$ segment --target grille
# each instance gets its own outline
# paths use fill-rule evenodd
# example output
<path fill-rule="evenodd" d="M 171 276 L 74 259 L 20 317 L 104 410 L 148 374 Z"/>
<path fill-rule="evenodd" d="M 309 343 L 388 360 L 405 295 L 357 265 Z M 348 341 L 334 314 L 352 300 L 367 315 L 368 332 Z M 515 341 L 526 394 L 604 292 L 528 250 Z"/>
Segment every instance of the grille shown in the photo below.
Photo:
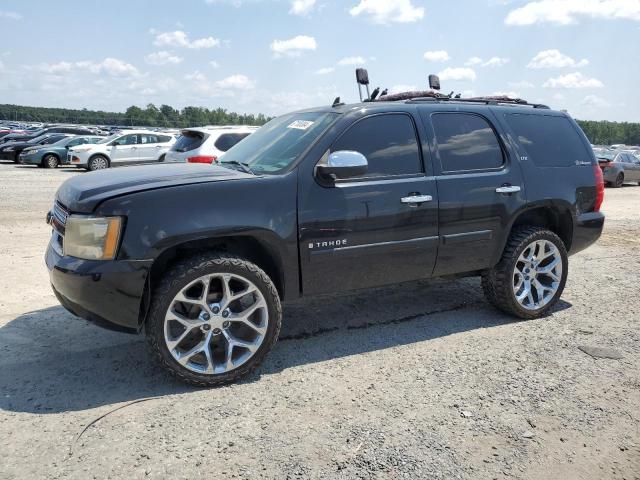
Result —
<path fill-rule="evenodd" d="M 60 225 L 64 227 L 66 224 L 67 219 L 69 215 L 69 211 L 58 202 L 56 201 L 53 208 L 53 216 Z"/>

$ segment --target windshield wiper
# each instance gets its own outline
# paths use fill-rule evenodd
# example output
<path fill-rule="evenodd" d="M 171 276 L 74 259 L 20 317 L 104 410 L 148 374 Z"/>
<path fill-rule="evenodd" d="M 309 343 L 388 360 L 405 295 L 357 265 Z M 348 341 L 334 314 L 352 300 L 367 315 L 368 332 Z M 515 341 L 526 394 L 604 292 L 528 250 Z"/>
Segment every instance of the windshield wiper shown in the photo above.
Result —
<path fill-rule="evenodd" d="M 227 161 L 221 160 L 223 161 L 217 162 L 222 165 L 224 164 L 237 165 L 244 173 L 248 173 L 253 175 L 255 176 L 256 174 L 249 166 L 247 163 L 241 162 L 235 160 L 231 160 Z"/>

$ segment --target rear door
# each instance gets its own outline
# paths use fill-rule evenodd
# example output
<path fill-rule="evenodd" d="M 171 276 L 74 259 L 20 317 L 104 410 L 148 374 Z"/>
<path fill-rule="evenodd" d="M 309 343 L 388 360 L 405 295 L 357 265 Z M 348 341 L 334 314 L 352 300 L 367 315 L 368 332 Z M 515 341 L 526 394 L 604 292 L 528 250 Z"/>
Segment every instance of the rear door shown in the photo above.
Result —
<path fill-rule="evenodd" d="M 136 161 L 143 162 L 157 161 L 161 153 L 160 151 L 161 147 L 158 141 L 158 136 L 151 134 L 139 134 L 139 143 L 137 147 L 136 157 Z"/>
<path fill-rule="evenodd" d="M 640 181 L 640 171 L 639 166 L 636 161 L 637 160 L 632 154 L 626 153 L 622 153 L 621 155 L 623 163 L 624 172 L 626 181 Z"/>
<path fill-rule="evenodd" d="M 334 142 L 323 158 L 331 151 L 350 150 L 362 153 L 368 160 L 368 172 L 362 177 L 336 181 L 333 185 L 321 185 L 312 175 L 301 177 L 299 188 L 299 243 L 303 290 L 305 294 L 334 292 L 394 283 L 428 277 L 432 274 L 437 250 L 437 192 L 432 172 L 424 169 L 421 146 L 413 116 L 405 113 L 385 113 L 361 118 L 346 129 Z"/>
<path fill-rule="evenodd" d="M 498 134 L 492 112 L 485 108 L 467 107 L 465 112 L 457 111 L 455 107 L 443 105 L 420 110 L 430 138 L 439 198 L 439 239 L 440 243 L 434 275 L 444 275 L 479 270 L 491 266 L 500 254 L 510 222 L 514 214 L 526 203 L 522 174 L 517 161 L 508 149 L 504 138 Z"/>

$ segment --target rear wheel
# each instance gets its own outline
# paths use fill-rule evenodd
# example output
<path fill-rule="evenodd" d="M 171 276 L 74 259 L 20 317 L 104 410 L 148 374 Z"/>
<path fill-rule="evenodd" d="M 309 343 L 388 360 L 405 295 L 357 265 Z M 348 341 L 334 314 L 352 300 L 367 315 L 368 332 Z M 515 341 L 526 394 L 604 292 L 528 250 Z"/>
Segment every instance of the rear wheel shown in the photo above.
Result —
<path fill-rule="evenodd" d="M 164 154 L 160 156 L 158 160 L 160 162 L 164 162 L 165 160 L 165 154 Z"/>
<path fill-rule="evenodd" d="M 42 161 L 42 166 L 46 168 L 56 168 L 59 164 L 59 160 L 57 156 L 52 154 L 49 154 L 45 155 Z"/>
<path fill-rule="evenodd" d="M 503 311 L 520 318 L 527 319 L 540 317 L 550 310 L 558 301 L 563 291 L 566 281 L 568 269 L 568 257 L 563 241 L 554 233 L 539 227 L 529 227 L 517 230 L 512 233 L 499 263 L 483 275 L 482 284 L 485 295 L 491 304 Z"/>
<path fill-rule="evenodd" d="M 615 188 L 619 188 L 623 186 L 624 180 L 624 175 L 621 171 L 616 177 L 615 181 L 611 184 Z"/>
<path fill-rule="evenodd" d="M 96 155 L 89 160 L 87 169 L 90 171 L 100 170 L 101 169 L 105 169 L 109 167 L 109 162 L 107 158 L 101 155 Z"/>
<path fill-rule="evenodd" d="M 198 386 L 217 386 L 235 381 L 249 373 L 257 367 L 276 342 L 281 326 L 282 309 L 277 291 L 272 281 L 259 267 L 241 258 L 223 255 L 200 255 L 179 263 L 166 273 L 154 293 L 146 326 L 147 341 L 155 357 L 168 372 L 183 381 Z"/>

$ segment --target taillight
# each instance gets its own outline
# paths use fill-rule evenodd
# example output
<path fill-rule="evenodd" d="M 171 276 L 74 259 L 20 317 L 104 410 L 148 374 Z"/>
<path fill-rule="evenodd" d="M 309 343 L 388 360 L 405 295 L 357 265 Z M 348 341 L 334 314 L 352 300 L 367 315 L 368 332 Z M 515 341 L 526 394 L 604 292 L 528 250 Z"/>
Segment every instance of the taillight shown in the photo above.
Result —
<path fill-rule="evenodd" d="M 188 157 L 187 160 L 188 163 L 199 163 L 210 164 L 216 161 L 218 157 L 214 156 L 194 156 L 192 157 Z"/>
<path fill-rule="evenodd" d="M 604 199 L 604 181 L 603 174 L 601 169 L 599 165 L 594 165 L 594 171 L 596 183 L 596 197 L 594 205 L 594 211 L 598 212 L 600 209 Z"/>

